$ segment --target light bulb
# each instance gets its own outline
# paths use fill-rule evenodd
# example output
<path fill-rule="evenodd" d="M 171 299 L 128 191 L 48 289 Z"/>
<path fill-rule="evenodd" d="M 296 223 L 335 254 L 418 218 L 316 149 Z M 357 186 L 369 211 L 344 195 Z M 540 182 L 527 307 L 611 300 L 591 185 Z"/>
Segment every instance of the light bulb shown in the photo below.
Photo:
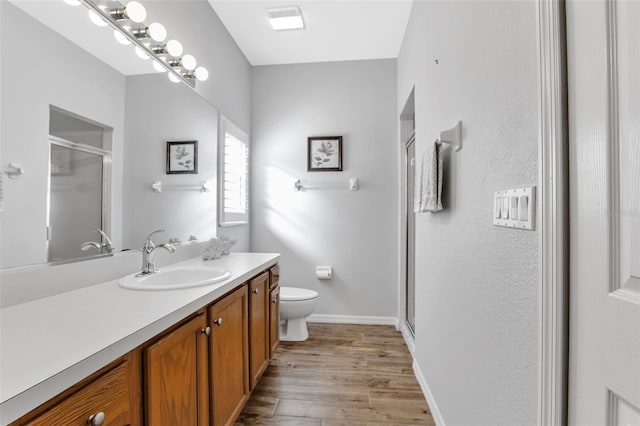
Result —
<path fill-rule="evenodd" d="M 178 57 L 183 53 L 183 49 L 182 45 L 179 41 L 175 40 L 169 40 L 166 44 L 166 50 L 169 54 L 170 55 L 174 57 Z"/>
<path fill-rule="evenodd" d="M 182 65 L 186 70 L 191 71 L 192 71 L 196 68 L 197 64 L 196 60 L 194 56 L 188 54 L 188 55 L 183 56 L 181 60 Z"/>
<path fill-rule="evenodd" d="M 100 27 L 103 27 L 108 25 L 106 21 L 100 16 L 92 10 L 90 10 L 89 13 L 89 17 L 92 22 L 96 25 Z M 104 10 L 105 9 L 102 5 L 100 8 Z"/>
<path fill-rule="evenodd" d="M 125 45 L 130 45 L 131 43 L 131 41 L 126 37 L 118 30 L 114 30 L 114 36 L 115 38 L 120 44 Z"/>
<path fill-rule="evenodd" d="M 131 1 L 125 6 L 126 16 L 132 21 L 138 23 L 142 23 L 146 18 L 146 11 L 143 5 L 136 1 Z"/>
<path fill-rule="evenodd" d="M 167 36 L 167 32 L 165 28 L 162 24 L 157 23 L 153 23 L 149 25 L 148 29 L 148 33 L 149 35 L 154 41 L 161 42 L 165 40 Z"/>
<path fill-rule="evenodd" d="M 157 60 L 154 60 L 152 64 L 154 68 L 157 72 L 165 72 L 168 70 L 160 64 Z"/>
<path fill-rule="evenodd" d="M 81 4 L 82 3 L 78 0 L 65 0 L 65 2 L 69 5 L 73 6 L 77 6 Z"/>
<path fill-rule="evenodd" d="M 135 48 L 135 52 L 136 54 L 140 59 L 147 60 L 149 59 L 149 55 L 142 49 L 140 47 L 136 46 Z"/>
<path fill-rule="evenodd" d="M 208 79 L 209 75 L 208 71 L 205 67 L 200 66 L 195 69 L 194 76 L 200 81 L 205 81 Z"/>
<path fill-rule="evenodd" d="M 169 80 L 174 83 L 179 83 L 181 80 L 173 73 L 168 73 Z"/>

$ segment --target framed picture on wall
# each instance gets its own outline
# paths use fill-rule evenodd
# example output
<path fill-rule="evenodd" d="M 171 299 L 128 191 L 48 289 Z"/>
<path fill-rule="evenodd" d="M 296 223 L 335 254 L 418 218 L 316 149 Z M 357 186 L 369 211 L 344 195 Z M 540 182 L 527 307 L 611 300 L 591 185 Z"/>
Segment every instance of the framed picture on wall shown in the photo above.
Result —
<path fill-rule="evenodd" d="M 342 171 L 342 136 L 327 136 L 323 137 L 308 137 L 308 154 L 307 163 L 309 172 L 314 171 Z"/>
<path fill-rule="evenodd" d="M 166 144 L 166 174 L 198 174 L 197 163 L 197 141 L 168 141 Z"/>

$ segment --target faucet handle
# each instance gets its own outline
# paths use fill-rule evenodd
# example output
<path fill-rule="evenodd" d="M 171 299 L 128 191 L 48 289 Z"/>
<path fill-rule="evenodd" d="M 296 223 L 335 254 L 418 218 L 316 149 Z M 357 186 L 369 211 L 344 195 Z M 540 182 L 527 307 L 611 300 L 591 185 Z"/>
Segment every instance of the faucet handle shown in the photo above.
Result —
<path fill-rule="evenodd" d="M 168 252 L 173 253 L 176 251 L 176 248 L 174 244 L 168 243 L 166 243 L 159 246 L 160 247 L 161 247 L 168 251 Z"/>

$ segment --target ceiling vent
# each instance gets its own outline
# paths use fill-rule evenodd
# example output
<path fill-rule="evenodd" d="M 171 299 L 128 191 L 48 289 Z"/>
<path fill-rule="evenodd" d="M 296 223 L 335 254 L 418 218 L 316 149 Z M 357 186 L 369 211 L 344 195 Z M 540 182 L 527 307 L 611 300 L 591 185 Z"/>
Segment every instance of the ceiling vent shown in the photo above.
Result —
<path fill-rule="evenodd" d="M 267 9 L 267 15 L 271 26 L 275 31 L 288 30 L 304 29 L 304 22 L 299 6 L 291 6 L 289 7 L 284 7 Z"/>

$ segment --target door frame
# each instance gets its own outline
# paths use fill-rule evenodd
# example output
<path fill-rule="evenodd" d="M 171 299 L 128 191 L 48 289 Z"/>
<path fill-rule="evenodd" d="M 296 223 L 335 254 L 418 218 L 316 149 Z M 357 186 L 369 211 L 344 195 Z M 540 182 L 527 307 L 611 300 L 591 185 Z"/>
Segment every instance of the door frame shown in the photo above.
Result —
<path fill-rule="evenodd" d="M 414 247 L 412 252 L 413 258 L 410 259 L 409 242 L 409 221 L 410 215 L 415 213 L 407 208 L 409 201 L 409 172 L 410 168 L 409 153 L 410 146 L 413 145 L 414 159 L 415 162 L 415 129 L 408 138 L 403 143 L 403 154 L 405 170 L 404 177 L 404 197 L 405 203 L 404 208 L 405 212 L 404 221 L 404 253 L 405 253 L 403 266 L 404 270 L 404 314 L 401 320 L 406 332 L 411 336 L 411 340 L 415 340 L 415 237 L 414 240 Z M 408 291 L 409 277 L 409 265 L 411 259 L 413 268 L 414 268 L 413 279 L 413 304 L 414 324 L 410 324 L 408 316 L 409 312 L 409 295 Z M 413 229 L 415 233 L 415 216 L 413 222 Z"/>
<path fill-rule="evenodd" d="M 567 422 L 568 332 L 569 256 L 568 152 L 565 4 L 563 0 L 537 0 L 539 105 L 539 211 L 539 251 L 540 255 L 538 389 L 538 425 L 562 426 Z"/>

